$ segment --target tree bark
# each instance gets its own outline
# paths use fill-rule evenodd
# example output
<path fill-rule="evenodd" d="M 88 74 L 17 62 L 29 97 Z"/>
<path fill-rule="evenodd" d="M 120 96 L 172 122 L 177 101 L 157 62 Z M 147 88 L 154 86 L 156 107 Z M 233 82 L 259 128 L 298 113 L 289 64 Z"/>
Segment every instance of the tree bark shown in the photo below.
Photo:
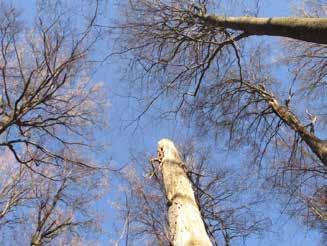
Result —
<path fill-rule="evenodd" d="M 230 17 L 211 15 L 199 15 L 198 17 L 205 22 L 216 27 L 229 28 L 231 29 L 243 31 L 250 36 L 253 35 L 259 35 L 278 36 L 296 39 L 304 41 L 322 44 L 327 44 L 327 18 L 308 18 L 286 17 L 267 18 L 249 17 Z"/>
<path fill-rule="evenodd" d="M 275 114 L 281 119 L 292 129 L 297 133 L 298 133 L 303 140 L 316 155 L 318 157 L 325 167 L 327 167 L 327 142 L 326 140 L 322 140 L 317 137 L 312 133 L 308 131 L 308 130 L 292 112 L 285 106 L 281 106 L 277 100 L 273 99 L 268 102 L 269 104 L 272 108 Z"/>
<path fill-rule="evenodd" d="M 240 81 L 245 85 L 260 95 L 267 103 L 272 109 L 275 115 L 281 119 L 284 123 L 298 134 L 301 138 L 308 146 L 311 150 L 319 159 L 326 168 L 327 166 L 327 140 L 323 140 L 319 138 L 312 132 L 307 129 L 307 126 L 303 125 L 299 119 L 290 109 L 287 105 L 281 105 L 277 99 L 273 94 L 268 92 L 264 87 L 252 84 L 246 81 Z"/>
<path fill-rule="evenodd" d="M 32 237 L 31 244 L 29 245 L 34 246 L 41 246 L 42 244 L 41 237 L 40 235 L 36 233 L 36 235 L 35 233 Z"/>
<path fill-rule="evenodd" d="M 168 202 L 168 216 L 170 236 L 170 241 L 173 246 L 207 246 L 212 245 L 205 229 L 204 223 L 201 217 L 198 205 L 195 198 L 191 183 L 187 176 L 183 162 L 173 142 L 167 139 L 161 139 L 158 144 L 158 158 L 161 164 L 164 185 Z"/>

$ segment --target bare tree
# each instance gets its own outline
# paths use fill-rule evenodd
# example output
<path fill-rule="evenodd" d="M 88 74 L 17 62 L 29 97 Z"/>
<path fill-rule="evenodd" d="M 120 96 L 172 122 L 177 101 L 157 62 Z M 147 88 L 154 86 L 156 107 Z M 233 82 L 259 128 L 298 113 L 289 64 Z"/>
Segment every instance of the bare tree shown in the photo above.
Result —
<path fill-rule="evenodd" d="M 86 243 L 90 239 L 94 236 L 100 235 L 101 222 L 101 215 L 91 208 L 93 204 L 106 193 L 106 176 L 98 170 L 90 172 L 89 168 L 72 166 L 71 168 L 66 168 L 63 173 L 63 176 L 60 182 L 50 182 L 47 180 L 42 180 L 38 177 L 34 177 L 34 183 L 32 193 L 32 197 L 34 197 L 31 214 L 31 220 L 33 227 L 33 231 L 31 237 L 31 245 L 45 245 L 49 243 L 56 244 L 56 242 L 62 244 L 68 244 L 74 240 Z"/>
<path fill-rule="evenodd" d="M 36 5 L 36 17 L 30 22 L 24 22 L 16 8 L 1 2 L 0 19 L 0 144 L 1 163 L 0 172 L 1 177 L 0 188 L 0 218 L 1 244 L 12 245 L 23 242 L 28 242 L 32 245 L 61 244 L 80 244 L 89 239 L 93 240 L 100 230 L 100 221 L 92 206 L 103 194 L 107 187 L 106 183 L 107 165 L 99 163 L 94 157 L 94 153 L 102 149 L 101 143 L 95 137 L 96 127 L 106 127 L 106 118 L 104 112 L 106 104 L 105 91 L 103 85 L 94 81 L 92 77 L 93 67 L 92 52 L 99 38 L 99 34 L 95 24 L 98 17 L 99 2 L 95 1 L 77 9 L 76 5 L 62 1 L 38 1 Z"/>
<path fill-rule="evenodd" d="M 260 234 L 263 230 L 267 230 L 270 224 L 269 220 L 255 211 L 255 207 L 264 200 L 263 196 L 253 191 L 252 182 L 250 177 L 244 177 L 238 170 L 223 168 L 212 168 L 214 161 L 210 152 L 205 148 L 195 147 L 195 145 L 187 144 L 180 147 L 182 157 L 185 161 L 187 171 L 187 175 L 195 192 L 195 197 L 205 224 L 206 231 L 214 245 L 230 245 L 241 241 L 254 234 Z M 147 245 L 169 245 L 170 238 L 167 208 L 169 207 L 169 203 L 166 198 L 162 174 L 161 167 L 158 162 L 154 161 L 149 162 L 150 157 L 145 157 L 143 153 L 140 157 L 135 156 L 131 162 L 132 166 L 126 167 L 123 171 L 122 175 L 123 179 L 123 185 L 120 191 L 125 192 L 125 196 L 117 206 L 120 212 L 123 230 L 119 241 L 125 240 L 126 245 L 131 245 L 140 241 Z M 252 195 L 245 197 L 251 189 Z"/>
<path fill-rule="evenodd" d="M 35 167 L 44 164 L 58 165 L 55 162 L 69 162 L 81 165 L 88 165 L 73 159 L 63 159 L 61 153 L 63 149 L 75 152 L 79 149 L 91 147 L 93 127 L 101 124 L 99 116 L 104 102 L 100 84 L 95 84 L 90 77 L 90 65 L 88 61 L 91 49 L 97 39 L 93 31 L 94 25 L 97 15 L 97 3 L 93 6 L 92 14 L 84 29 L 75 30 L 64 14 L 69 10 L 41 7 L 38 19 L 34 27 L 24 26 L 20 20 L 17 10 L 2 3 L 0 16 L 1 20 L 0 36 L 1 44 L 1 65 L 0 100 L 1 112 L 0 129 L 1 139 L 0 146 L 10 149 L 18 162 L 36 171 Z"/>
<path fill-rule="evenodd" d="M 121 24 L 121 29 L 126 32 L 127 43 L 137 36 L 138 44 L 128 43 L 126 49 L 135 50 L 134 55 L 145 71 L 158 76 L 162 76 L 161 72 L 170 68 L 173 72 L 171 77 L 166 76 L 158 94 L 162 94 L 164 91 L 176 88 L 183 89 L 183 103 L 186 96 L 196 96 L 203 81 L 210 79 L 209 74 L 216 61 L 228 63 L 220 66 L 223 74 L 218 74 L 214 80 L 220 80 L 220 86 L 224 82 L 229 83 L 231 87 L 235 86 L 237 90 L 257 97 L 256 102 L 263 102 L 277 118 L 297 133 L 307 144 L 325 166 L 327 164 L 325 150 L 325 141 L 320 139 L 307 129 L 297 116 L 269 90 L 265 86 L 267 78 L 253 78 L 251 71 L 242 71 L 239 49 L 235 43 L 249 36 L 246 32 L 231 34 L 227 28 L 219 28 L 205 23 L 197 22 L 195 17 L 192 17 L 194 5 L 182 2 L 167 4 L 160 1 L 137 1 L 131 4 L 130 18 L 126 19 L 126 24 Z M 234 52 L 236 60 L 228 61 L 223 59 Z M 140 18 L 140 13 L 144 13 L 145 17 Z M 227 65 L 229 69 L 224 69 L 223 65 Z M 184 91 L 192 88 L 194 91 Z M 196 84 L 192 86 L 194 79 Z M 173 21 L 170 25 L 168 20 Z M 237 71 L 235 65 L 239 67 Z M 223 78 L 217 76 L 224 76 Z"/>
<path fill-rule="evenodd" d="M 139 0 L 129 2 L 124 8 L 125 18 L 119 22 L 121 32 L 120 41 L 123 51 L 129 52 L 131 60 L 129 71 L 135 81 L 141 82 L 142 94 L 147 88 L 150 95 L 145 101 L 145 108 L 138 119 L 164 95 L 169 97 L 169 108 L 166 113 L 181 113 L 199 132 L 203 136 L 209 134 L 225 144 L 231 150 L 242 149 L 249 152 L 252 157 L 250 162 L 255 163 L 261 168 L 264 163 L 270 171 L 267 175 L 276 187 L 284 187 L 285 194 L 306 205 L 302 215 L 310 211 L 315 214 L 318 221 L 325 223 L 325 206 L 322 191 L 326 185 L 327 145 L 324 135 L 326 101 L 319 88 L 324 87 L 326 76 L 326 50 L 324 38 L 326 31 L 326 19 L 319 16 L 301 18 L 272 19 L 271 24 L 265 19 L 250 17 L 231 18 L 227 17 L 218 17 L 210 13 L 217 11 L 209 1 L 155 1 Z M 270 50 L 281 46 L 277 43 L 272 43 L 272 48 L 265 43 L 258 45 L 248 37 L 256 35 L 280 36 L 293 39 L 291 49 L 300 52 L 292 58 L 295 52 L 284 52 L 290 55 L 272 64 Z M 280 78 L 275 68 L 279 66 L 289 66 L 291 59 L 299 64 L 293 67 L 299 72 L 293 79 Z M 318 29 L 317 40 L 305 38 L 308 26 L 312 24 Z M 308 101 L 311 89 L 318 93 L 314 95 L 314 100 Z M 319 107 L 319 117 L 313 112 L 314 106 Z M 316 206 L 309 206 L 305 201 L 312 201 Z M 294 28 L 293 24 L 299 24 L 299 29 Z M 297 193 L 288 187 L 296 187 Z M 301 79 L 305 86 L 300 88 Z M 302 40 L 312 42 L 303 44 Z"/>
<path fill-rule="evenodd" d="M 54 181 L 33 172 L 25 166 L 21 166 L 15 159 L 11 152 L 7 152 L 7 156 L 1 158 L 2 166 L 1 176 L 6 182 L 1 185 L 0 200 L 1 207 L 0 228 L 2 235 L 1 240 L 3 245 L 12 245 L 8 242 L 30 241 L 32 245 L 41 245 L 61 243 L 66 244 L 76 241 L 86 242 L 92 235 L 95 236 L 100 232 L 101 216 L 94 211 L 91 206 L 96 201 L 102 197 L 107 190 L 106 172 L 97 169 L 91 170 L 89 168 L 74 165 L 67 163 L 63 169 L 47 166 L 43 167 L 43 174 L 56 173 L 57 179 L 58 180 Z M 18 235 L 12 235 L 18 232 Z"/>
<path fill-rule="evenodd" d="M 2 178 L 0 196 L 0 202 L 1 206 L 0 211 L 0 229 L 9 224 L 15 224 L 20 222 L 23 218 L 18 215 L 16 215 L 14 211 L 24 203 L 28 198 L 28 194 L 31 188 L 25 185 L 24 180 L 27 174 L 25 167 L 17 169 L 17 165 L 15 168 L 15 162 L 14 157 L 9 150 L 2 153 L 1 160 L 1 174 L 0 174 Z"/>

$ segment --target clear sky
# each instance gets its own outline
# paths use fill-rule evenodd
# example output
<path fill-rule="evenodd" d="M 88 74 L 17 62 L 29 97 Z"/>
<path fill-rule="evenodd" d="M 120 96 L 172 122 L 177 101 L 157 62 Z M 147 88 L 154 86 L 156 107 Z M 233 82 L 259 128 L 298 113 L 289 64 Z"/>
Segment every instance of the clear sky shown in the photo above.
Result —
<path fill-rule="evenodd" d="M 109 133 L 104 135 L 98 135 L 107 141 L 110 145 L 107 153 L 103 153 L 105 157 L 109 157 L 117 166 L 121 166 L 129 162 L 129 153 L 133 152 L 135 153 L 144 151 L 155 154 L 157 141 L 164 137 L 170 138 L 177 142 L 183 143 L 194 133 L 188 129 L 180 130 L 181 123 L 175 119 L 162 121 L 157 118 L 153 118 L 153 114 L 151 112 L 143 118 L 139 127 L 135 131 L 135 124 L 127 128 L 128 120 L 134 120 L 138 112 L 137 104 L 132 99 L 127 97 L 129 92 L 125 91 L 127 83 L 121 78 L 120 69 L 125 65 L 121 63 L 108 61 L 100 67 L 95 75 L 94 80 L 103 81 L 108 85 L 109 91 L 108 95 L 111 105 L 110 111 L 108 117 L 110 125 Z M 277 212 L 276 205 L 272 200 L 269 213 L 272 217 L 274 225 L 272 226 L 271 231 L 264 234 L 261 238 L 251 237 L 245 241 L 245 245 L 261 246 L 278 245 L 310 246 L 319 245 L 319 239 L 318 234 L 309 231 L 296 221 L 289 220 L 285 217 L 281 217 Z M 116 212 L 110 204 L 121 196 L 117 188 L 120 183 L 111 176 L 112 186 L 111 192 L 97 206 L 104 214 L 106 236 L 102 239 L 103 245 L 110 245 L 107 240 L 115 239 L 120 235 L 117 235 L 114 227 Z M 290 9 L 292 2 L 283 0 L 261 0 L 261 16 L 281 16 L 290 15 Z M 33 16 L 35 9 L 34 1 L 28 0 L 13 0 L 12 3 L 23 11 L 23 16 L 29 19 Z M 113 1 L 108 0 L 108 12 L 114 17 L 118 15 L 112 7 Z"/>

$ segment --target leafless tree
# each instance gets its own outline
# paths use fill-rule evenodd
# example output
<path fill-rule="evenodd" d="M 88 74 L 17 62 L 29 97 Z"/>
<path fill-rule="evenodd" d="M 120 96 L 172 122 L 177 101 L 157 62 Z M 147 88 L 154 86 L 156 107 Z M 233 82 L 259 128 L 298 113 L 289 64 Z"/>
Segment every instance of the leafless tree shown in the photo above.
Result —
<path fill-rule="evenodd" d="M 106 124 L 105 108 L 106 104 L 105 90 L 102 84 L 94 82 L 92 75 L 93 64 L 92 55 L 100 34 L 95 24 L 98 17 L 99 1 L 85 2 L 86 5 L 80 6 L 63 1 L 41 1 L 37 2 L 35 19 L 27 21 L 21 18 L 18 10 L 7 3 L 0 2 L 0 148 L 1 160 L 0 173 L 1 177 L 0 188 L 0 217 L 1 245 L 13 245 L 29 241 L 31 245 L 62 244 L 82 244 L 84 240 L 93 240 L 92 236 L 99 230 L 100 221 L 92 206 L 103 194 L 106 188 L 107 164 L 99 164 L 94 157 L 95 151 L 102 151 L 101 143 L 95 137 L 97 127 L 105 128 Z"/>
<path fill-rule="evenodd" d="M 165 113 L 181 113 L 191 125 L 196 127 L 202 136 L 207 135 L 213 136 L 226 144 L 230 150 L 242 149 L 250 153 L 252 157 L 250 162 L 269 169 L 268 178 L 275 187 L 284 187 L 285 194 L 302 204 L 306 204 L 305 209 L 300 212 L 303 216 L 309 212 L 320 223 L 326 223 L 326 196 L 324 192 L 326 185 L 327 143 L 324 138 L 325 112 L 325 98 L 320 89 L 325 86 L 326 74 L 326 50 L 324 37 L 326 32 L 326 18 L 318 15 L 316 10 L 311 18 L 296 17 L 276 19 L 272 17 L 270 23 L 265 18 L 247 17 L 219 17 L 211 13 L 218 11 L 210 1 L 167 1 L 135 0 L 125 5 L 123 9 L 125 18 L 121 18 L 119 23 L 120 31 L 119 40 L 123 51 L 128 52 L 131 62 L 128 68 L 133 80 L 134 88 L 140 85 L 143 95 L 146 88 L 150 95 L 145 102 L 144 111 L 138 116 L 137 121 L 162 97 L 168 98 L 170 107 Z M 259 43 L 250 37 L 262 35 L 292 38 L 290 51 L 285 48 L 282 59 L 274 55 L 276 59 L 272 62 L 270 50 L 282 48 L 281 44 L 267 39 Z M 289 79 L 275 71 L 280 68 L 293 70 L 296 76 Z M 311 25 L 317 39 L 306 39 L 307 30 Z M 309 100 L 312 90 L 315 91 L 314 99 Z M 306 206 L 312 203 L 316 207 Z"/>
<path fill-rule="evenodd" d="M 55 167 L 47 166 L 43 166 L 43 174 L 56 173 L 57 181 L 50 180 L 17 163 L 12 153 L 8 151 L 6 156 L 1 158 L 1 178 L 7 181 L 1 185 L 0 200 L 1 208 L 0 229 L 2 233 L 1 239 L 1 243 L 5 245 L 13 245 L 19 241 L 24 242 L 30 241 L 31 245 L 62 244 L 69 244 L 75 241 L 86 242 L 91 239 L 91 235 L 97 235 L 100 231 L 100 215 L 92 208 L 92 204 L 104 195 L 107 190 L 106 174 L 101 170 L 78 166 L 70 163 L 65 164 L 63 169 L 59 169 Z"/>
<path fill-rule="evenodd" d="M 26 168 L 21 168 L 17 169 L 17 165 L 15 168 L 15 162 L 13 156 L 8 149 L 6 152 L 2 153 L 1 160 L 1 174 L 2 180 L 1 184 L 0 199 L 1 208 L 0 209 L 1 213 L 0 220 L 0 228 L 3 229 L 3 227 L 9 224 L 15 224 L 20 222 L 23 218 L 17 215 L 13 211 L 15 210 L 24 203 L 24 201 L 28 199 L 28 194 L 31 188 L 24 184 L 24 178 L 26 178 Z"/>
<path fill-rule="evenodd" d="M 18 162 L 37 172 L 36 167 L 42 165 L 57 165 L 63 161 L 88 166 L 82 161 L 64 159 L 60 153 L 64 150 L 73 152 L 84 148 L 87 153 L 87 148 L 92 147 L 92 134 L 94 127 L 101 124 L 99 116 L 103 105 L 101 85 L 94 83 L 90 77 L 90 52 L 98 37 L 94 35 L 94 25 L 97 15 L 97 2 L 92 8 L 92 14 L 83 28 L 76 29 L 65 14 L 67 9 L 46 7 L 40 4 L 40 11 L 34 27 L 25 26 L 19 18 L 18 10 L 2 3 L 0 16 L 1 20 L 0 36 L 1 42 L 1 66 L 0 99 L 1 113 L 0 128 L 1 140 L 0 144 L 2 149 L 9 148 Z"/>
<path fill-rule="evenodd" d="M 92 210 L 92 204 L 104 195 L 106 184 L 106 177 L 99 170 L 95 171 L 91 171 L 87 168 L 83 167 L 81 168 L 73 166 L 71 168 L 67 168 L 64 172 L 61 182 L 52 182 L 41 180 L 37 177 L 32 193 L 35 198 L 33 206 L 34 210 L 31 215 L 34 216 L 33 221 L 34 228 L 31 240 L 31 245 L 44 245 L 50 242 L 54 244 L 58 243 L 63 244 L 68 244 L 74 240 L 85 242 L 98 232 L 100 234 L 101 215 Z"/>
<path fill-rule="evenodd" d="M 258 193 L 254 193 L 245 200 L 245 196 L 251 188 L 251 179 L 248 177 L 242 177 L 240 172 L 236 170 L 224 168 L 211 168 L 213 160 L 210 153 L 204 148 L 196 147 L 190 144 L 182 146 L 182 155 L 185 161 L 188 174 L 195 192 L 196 199 L 205 222 L 206 229 L 212 241 L 217 245 L 230 245 L 251 235 L 260 233 L 268 228 L 270 221 L 266 217 L 255 212 L 255 207 L 263 201 L 263 197 L 259 198 Z M 131 162 L 132 164 L 123 171 L 122 176 L 124 182 L 120 190 L 125 193 L 125 198 L 116 206 L 120 211 L 121 219 L 124 223 L 123 235 L 120 239 L 121 241 L 125 240 L 126 245 L 133 245 L 133 242 L 141 241 L 147 245 L 169 245 L 169 233 L 167 213 L 167 200 L 165 194 L 160 167 L 156 162 L 149 163 L 150 156 L 147 161 L 143 153 L 142 157 L 135 156 Z"/>

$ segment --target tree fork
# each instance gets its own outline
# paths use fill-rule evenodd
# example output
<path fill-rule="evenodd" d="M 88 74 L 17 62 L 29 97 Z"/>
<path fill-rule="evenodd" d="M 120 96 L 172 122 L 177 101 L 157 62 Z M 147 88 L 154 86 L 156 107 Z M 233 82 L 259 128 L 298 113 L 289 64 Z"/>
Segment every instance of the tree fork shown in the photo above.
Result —
<path fill-rule="evenodd" d="M 245 16 L 239 17 L 230 17 L 211 15 L 198 15 L 199 19 L 215 27 L 229 28 L 231 29 L 243 31 L 250 36 L 261 35 L 286 37 L 304 41 L 322 44 L 327 44 L 327 18 L 311 18 L 283 17 L 269 18 L 249 17 Z"/>
<path fill-rule="evenodd" d="M 161 139 L 158 144 L 158 158 L 161 164 L 163 179 L 166 195 L 168 202 L 168 217 L 170 236 L 170 241 L 173 246 L 210 246 L 212 245 L 205 229 L 204 223 L 201 217 L 198 205 L 195 198 L 191 183 L 187 176 L 183 162 L 178 151 L 173 142 L 168 139 Z"/>

